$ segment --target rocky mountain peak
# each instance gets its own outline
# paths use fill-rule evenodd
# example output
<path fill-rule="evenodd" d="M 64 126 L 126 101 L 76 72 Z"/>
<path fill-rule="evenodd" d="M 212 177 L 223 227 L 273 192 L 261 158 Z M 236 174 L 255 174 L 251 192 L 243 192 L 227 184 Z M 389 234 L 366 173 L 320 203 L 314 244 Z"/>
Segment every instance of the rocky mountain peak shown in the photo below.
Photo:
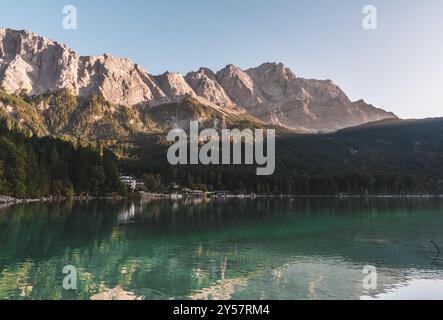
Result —
<path fill-rule="evenodd" d="M 186 96 L 195 96 L 195 92 L 193 90 L 185 80 L 183 76 L 178 73 L 166 72 L 163 74 L 155 77 L 159 85 L 168 98 L 172 100 Z"/>
<path fill-rule="evenodd" d="M 259 104 L 263 99 L 260 91 L 256 87 L 252 78 L 245 72 L 239 68 L 231 64 L 221 70 L 216 74 L 216 78 L 218 82 L 223 88 L 227 94 L 232 100 L 235 104 L 244 108 Z"/>
<path fill-rule="evenodd" d="M 297 77 L 295 75 L 289 68 L 285 67 L 283 63 L 272 63 L 266 62 L 268 63 L 264 63 L 257 67 L 246 70 L 247 71 L 245 72 L 254 77 L 255 76 L 270 77 L 277 78 L 279 77 L 285 79 L 285 80 L 294 79 Z"/>
<path fill-rule="evenodd" d="M 236 108 L 235 104 L 231 100 L 223 88 L 217 81 L 216 76 L 210 69 L 206 68 L 201 68 L 196 72 L 191 72 L 186 75 L 185 79 L 189 84 L 197 95 L 204 98 L 209 101 L 223 108 Z"/>
<path fill-rule="evenodd" d="M 257 67 L 245 70 L 230 64 L 216 73 L 207 68 L 201 68 L 197 71 L 188 73 L 185 77 L 178 73 L 167 72 L 155 77 L 128 59 L 116 57 L 108 53 L 101 56 L 80 56 L 66 46 L 24 30 L 0 29 L 0 83 L 7 93 L 13 94 L 25 90 L 30 94 L 36 96 L 65 89 L 81 97 L 87 97 L 97 93 L 113 105 L 129 108 L 140 104 L 152 106 L 177 101 L 186 96 L 194 97 L 200 103 L 219 111 L 248 113 L 266 122 L 304 131 L 331 131 L 372 121 L 396 116 L 360 101 L 352 103 L 341 89 L 330 80 L 315 80 L 299 78 L 288 68 L 281 63 L 264 63 Z"/>
<path fill-rule="evenodd" d="M 216 76 L 214 72 L 210 69 L 208 68 L 202 67 L 196 72 L 202 74 L 203 74 L 210 79 L 216 81 Z"/>

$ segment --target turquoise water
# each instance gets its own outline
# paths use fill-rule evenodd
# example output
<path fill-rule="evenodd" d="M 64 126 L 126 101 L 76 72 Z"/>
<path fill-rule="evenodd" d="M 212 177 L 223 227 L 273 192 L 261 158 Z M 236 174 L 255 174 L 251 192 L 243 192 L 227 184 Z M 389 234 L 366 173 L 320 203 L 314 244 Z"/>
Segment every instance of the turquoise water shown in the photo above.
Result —
<path fill-rule="evenodd" d="M 0 299 L 102 299 L 107 298 L 172 299 L 443 299 L 443 256 L 437 256 L 437 250 L 429 241 L 433 240 L 443 251 L 443 199 L 294 199 L 257 199 L 251 200 L 203 201 L 69 202 L 58 204 L 29 204 L 0 208 Z M 77 273 L 76 290 L 66 290 L 63 286 L 64 275 L 63 268 L 68 265 L 75 266 Z M 363 285 L 363 268 L 368 265 L 377 269 L 377 279 L 372 282 L 372 289 Z"/>

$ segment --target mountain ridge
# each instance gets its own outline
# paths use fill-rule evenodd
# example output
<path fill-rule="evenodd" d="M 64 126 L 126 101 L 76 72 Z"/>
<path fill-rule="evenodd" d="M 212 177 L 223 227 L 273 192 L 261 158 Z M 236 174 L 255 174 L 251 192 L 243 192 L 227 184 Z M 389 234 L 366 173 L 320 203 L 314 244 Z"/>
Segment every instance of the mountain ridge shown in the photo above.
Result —
<path fill-rule="evenodd" d="M 243 70 L 233 65 L 228 65 L 217 72 L 203 67 L 184 76 L 178 73 L 166 72 L 160 75 L 152 75 L 137 64 L 126 58 L 121 58 L 108 54 L 97 56 L 80 56 L 67 46 L 25 30 L 0 29 L 0 83 L 6 93 L 15 95 L 25 92 L 33 97 L 68 89 L 75 97 L 88 98 L 97 93 L 116 107 L 132 108 L 137 107 L 148 108 L 162 104 L 179 103 L 187 97 L 191 97 L 210 108 L 222 114 L 229 115 L 234 114 L 239 117 L 248 114 L 269 124 L 300 132 L 330 132 L 369 122 L 398 117 L 393 114 L 366 103 L 362 100 L 351 102 L 344 92 L 330 80 L 316 80 L 299 78 L 291 70 L 280 63 L 264 63 L 257 67 Z"/>

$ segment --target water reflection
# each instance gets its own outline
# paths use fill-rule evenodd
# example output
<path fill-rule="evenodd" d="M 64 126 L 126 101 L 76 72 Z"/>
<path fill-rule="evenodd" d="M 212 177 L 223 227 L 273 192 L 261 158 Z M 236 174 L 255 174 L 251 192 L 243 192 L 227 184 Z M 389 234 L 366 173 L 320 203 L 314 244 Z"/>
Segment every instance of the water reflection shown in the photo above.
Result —
<path fill-rule="evenodd" d="M 443 243 L 443 201 L 439 199 L 298 199 L 270 199 L 215 201 L 193 199 L 176 201 L 162 200 L 103 202 L 68 202 L 57 204 L 28 204 L 0 209 L 0 298 L 7 299 L 198 299 L 336 299 L 385 298 L 407 288 L 401 296 L 428 295 L 443 297 L 441 292 L 432 288 L 443 280 L 443 262 L 430 242 Z M 62 270 L 67 264 L 78 267 L 78 291 L 65 291 L 62 286 L 63 275 Z M 375 265 L 378 272 L 378 286 L 376 290 L 365 291 L 362 286 L 364 265 Z"/>

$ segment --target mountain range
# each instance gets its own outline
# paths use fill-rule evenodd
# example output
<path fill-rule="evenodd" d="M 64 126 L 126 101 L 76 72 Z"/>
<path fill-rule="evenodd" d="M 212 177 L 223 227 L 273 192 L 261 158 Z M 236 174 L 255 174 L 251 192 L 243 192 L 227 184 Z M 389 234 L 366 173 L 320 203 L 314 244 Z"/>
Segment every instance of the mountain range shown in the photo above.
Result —
<path fill-rule="evenodd" d="M 229 124 L 240 123 L 246 125 L 276 127 L 293 132 L 308 133 L 333 132 L 345 128 L 385 119 L 398 118 L 394 114 L 375 107 L 361 100 L 352 102 L 340 88 L 330 80 L 314 80 L 297 77 L 291 70 L 280 63 L 265 63 L 255 68 L 243 70 L 231 64 L 216 72 L 204 67 L 184 75 L 169 72 L 159 75 L 153 75 L 128 59 L 106 54 L 99 56 L 81 56 L 66 46 L 24 30 L 0 29 L 0 114 L 39 134 L 66 135 L 86 135 L 96 138 L 119 138 L 136 133 L 158 132 L 172 127 L 183 126 L 189 120 L 197 120 L 210 126 L 215 116 L 225 115 Z"/>

